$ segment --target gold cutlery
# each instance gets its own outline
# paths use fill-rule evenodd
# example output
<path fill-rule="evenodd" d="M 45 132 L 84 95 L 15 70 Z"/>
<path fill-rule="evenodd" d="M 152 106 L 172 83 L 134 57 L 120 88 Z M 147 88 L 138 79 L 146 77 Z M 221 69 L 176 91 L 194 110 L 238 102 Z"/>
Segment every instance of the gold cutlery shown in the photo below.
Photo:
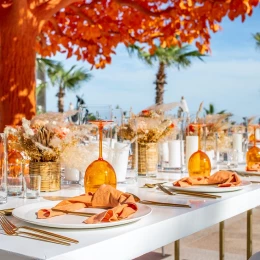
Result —
<path fill-rule="evenodd" d="M 175 195 L 179 194 L 195 196 L 199 197 L 215 199 L 217 198 L 221 198 L 221 196 L 217 195 L 210 194 L 206 193 L 201 193 L 189 191 L 176 191 L 172 192 L 160 184 L 157 185 L 159 189 L 169 195 Z"/>
<path fill-rule="evenodd" d="M 191 206 L 187 204 L 182 204 L 170 203 L 158 202 L 146 200 L 143 200 L 139 201 L 139 203 L 147 205 L 162 206 L 174 207 L 178 207 L 191 208 Z"/>
<path fill-rule="evenodd" d="M 0 224 L 2 228 L 7 235 L 14 236 L 18 236 L 33 239 L 42 241 L 47 242 L 63 245 L 70 246 L 70 244 L 66 242 L 58 240 L 48 237 L 40 235 L 33 233 L 21 231 L 14 231 L 12 227 L 6 220 L 8 220 L 3 216 L 5 215 L 0 214 Z"/>
<path fill-rule="evenodd" d="M 76 240 L 65 236 L 60 235 L 50 232 L 36 228 L 31 227 L 27 226 L 22 226 L 18 227 L 9 221 L 8 219 L 4 218 L 4 219 L 7 225 L 8 223 L 14 231 L 19 231 L 19 229 L 25 229 L 42 234 L 44 234 L 48 236 L 57 238 L 58 239 L 63 240 L 67 242 L 76 243 L 80 242 Z"/>
<path fill-rule="evenodd" d="M 165 206 L 176 207 L 180 207 L 191 208 L 191 206 L 187 204 L 183 204 L 169 203 L 159 202 L 146 200 L 142 200 L 137 196 L 131 193 L 127 193 L 133 196 L 135 200 L 135 202 L 142 204 L 148 205 Z"/>
<path fill-rule="evenodd" d="M 253 177 L 252 176 L 256 177 L 260 177 L 260 172 L 259 174 L 255 173 L 251 172 L 253 173 L 238 172 L 236 172 L 237 174 L 243 177 L 251 177 L 249 176 Z"/>
<path fill-rule="evenodd" d="M 67 200 L 72 198 L 73 197 L 58 196 L 43 196 L 43 199 L 50 200 L 50 201 L 54 201 Z"/>
<path fill-rule="evenodd" d="M 260 183 L 260 181 L 248 180 L 252 183 Z"/>
<path fill-rule="evenodd" d="M 98 214 L 96 213 L 81 212 L 71 211 L 58 209 L 52 208 L 51 210 L 58 212 L 61 212 L 67 214 L 81 216 L 88 217 Z"/>
<path fill-rule="evenodd" d="M 6 216 L 11 216 L 12 214 L 12 210 L 13 212 L 14 208 L 10 208 L 8 209 L 4 209 L 0 210 L 0 213 L 5 215 Z"/>
<path fill-rule="evenodd" d="M 151 184 L 149 183 L 143 184 L 145 185 L 140 188 L 154 188 L 159 184 L 163 184 L 167 182 L 162 182 L 160 183 L 155 183 Z"/>

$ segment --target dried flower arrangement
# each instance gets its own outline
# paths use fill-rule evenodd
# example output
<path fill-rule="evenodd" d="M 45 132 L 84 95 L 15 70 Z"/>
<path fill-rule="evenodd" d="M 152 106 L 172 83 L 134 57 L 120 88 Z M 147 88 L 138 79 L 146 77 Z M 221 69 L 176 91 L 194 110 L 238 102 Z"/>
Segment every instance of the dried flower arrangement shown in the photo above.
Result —
<path fill-rule="evenodd" d="M 13 149 L 23 154 L 33 162 L 55 162 L 59 161 L 61 153 L 65 148 L 75 146 L 83 136 L 87 136 L 88 132 L 87 127 L 84 131 L 76 126 L 68 122 L 67 118 L 76 112 L 69 112 L 65 113 L 48 113 L 37 115 L 30 121 L 24 118 L 22 121 L 22 126 L 14 127 L 9 126 L 5 128 L 5 132 L 8 136 L 8 145 Z"/>
<path fill-rule="evenodd" d="M 198 124 L 201 127 L 200 132 L 201 143 L 203 148 L 208 151 L 210 150 L 214 150 L 217 143 L 219 151 L 225 151 L 232 147 L 232 136 L 228 135 L 228 131 L 232 126 L 229 120 L 230 115 L 229 113 L 223 114 L 211 114 L 204 117 L 199 117 L 202 111 L 203 101 L 200 105 L 198 110 L 196 114 L 196 119 L 188 125 L 186 133 L 188 135 L 198 135 Z"/>
<path fill-rule="evenodd" d="M 168 104 L 156 106 L 152 106 L 142 111 L 137 115 L 132 114 L 129 120 L 128 124 L 125 124 L 119 127 L 118 133 L 118 137 L 124 140 L 133 140 L 137 137 L 138 143 L 156 143 L 165 138 L 171 135 L 175 130 L 174 120 L 169 117 L 165 116 L 165 112 L 174 108 L 181 105 L 176 102 Z"/>

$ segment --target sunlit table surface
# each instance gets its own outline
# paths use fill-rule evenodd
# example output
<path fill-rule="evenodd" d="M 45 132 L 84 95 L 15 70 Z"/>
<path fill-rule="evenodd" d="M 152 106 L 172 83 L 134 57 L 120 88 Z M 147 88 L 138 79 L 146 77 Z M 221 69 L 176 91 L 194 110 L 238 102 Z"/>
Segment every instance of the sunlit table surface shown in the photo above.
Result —
<path fill-rule="evenodd" d="M 149 183 L 158 182 L 158 180 L 170 181 L 180 178 L 186 174 L 170 173 L 158 173 L 158 179 L 139 178 L 136 184 L 126 184 L 118 185 L 118 189 L 136 194 L 142 199 L 175 203 L 189 203 L 192 208 L 176 208 L 152 206 L 152 213 L 139 221 L 130 224 L 109 228 L 73 230 L 46 228 L 41 228 L 51 231 L 79 240 L 79 244 L 73 244 L 69 247 L 18 237 L 4 235 L 3 231 L 0 231 L 0 260 L 33 259 L 72 260 L 101 259 L 132 259 L 153 250 L 199 231 L 251 209 L 257 207 L 260 203 L 260 184 L 253 184 L 240 191 L 221 193 L 222 199 L 205 199 L 182 195 L 173 196 L 167 195 L 155 189 L 148 189 L 140 188 L 145 183 Z M 73 186 L 65 186 L 59 192 L 42 193 L 42 196 L 75 196 L 84 193 L 84 189 L 79 186 L 75 185 Z M 45 200 L 41 198 L 37 200 L 28 200 L 13 197 L 8 199 L 8 203 L 0 206 L 0 209 L 9 208 L 15 208 L 28 203 L 38 203 Z M 17 225 L 24 225 L 25 223 L 13 217 L 8 217 L 11 221 Z"/>

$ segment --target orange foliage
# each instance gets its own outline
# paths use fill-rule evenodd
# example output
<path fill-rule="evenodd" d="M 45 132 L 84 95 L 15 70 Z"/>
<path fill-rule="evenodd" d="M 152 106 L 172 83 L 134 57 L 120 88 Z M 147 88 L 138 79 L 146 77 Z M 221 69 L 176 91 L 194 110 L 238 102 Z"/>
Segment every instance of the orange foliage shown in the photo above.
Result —
<path fill-rule="evenodd" d="M 220 24 L 224 16 L 228 16 L 232 20 L 240 16 L 243 22 L 247 14 L 251 15 L 254 7 L 259 4 L 259 0 L 108 0 L 92 1 L 86 0 L 74 3 L 76 1 L 56 0 L 56 2 L 67 2 L 72 3 L 59 11 L 46 21 L 40 30 L 41 31 L 37 42 L 37 51 L 44 56 L 54 55 L 58 51 L 67 53 L 67 57 L 74 55 L 79 59 L 85 60 L 99 68 L 104 68 L 106 64 L 111 63 L 111 54 L 115 52 L 116 46 L 120 43 L 127 45 L 132 44 L 137 41 L 143 43 L 148 43 L 150 46 L 150 52 L 153 52 L 155 40 L 159 40 L 162 46 L 170 46 L 174 44 L 191 43 L 195 40 L 197 48 L 203 53 L 209 51 L 210 39 L 210 32 L 217 32 L 220 28 Z M 55 2 L 54 0 L 48 2 Z"/>

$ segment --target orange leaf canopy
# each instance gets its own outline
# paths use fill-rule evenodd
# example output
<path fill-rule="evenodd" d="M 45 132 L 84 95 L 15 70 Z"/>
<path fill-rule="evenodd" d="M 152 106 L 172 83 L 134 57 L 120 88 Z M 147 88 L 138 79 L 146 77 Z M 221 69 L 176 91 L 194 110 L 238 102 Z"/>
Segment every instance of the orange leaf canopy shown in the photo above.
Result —
<path fill-rule="evenodd" d="M 160 42 L 164 47 L 184 43 L 192 43 L 195 39 L 197 48 L 203 53 L 209 51 L 210 37 L 210 32 L 217 32 L 220 28 L 220 24 L 224 16 L 228 16 L 232 20 L 240 16 L 243 22 L 247 14 L 251 15 L 255 6 L 259 5 L 259 0 L 99 0 L 85 0 L 80 2 L 61 0 L 56 2 L 66 2 L 68 3 L 49 19 L 45 18 L 45 22 L 41 28 L 37 43 L 37 51 L 44 56 L 54 55 L 58 51 L 67 53 L 67 57 L 74 55 L 79 59 L 85 60 L 99 68 L 103 68 L 106 64 L 111 62 L 111 53 L 115 53 L 116 46 L 120 43 L 127 45 L 137 42 L 146 43 L 150 46 L 150 51 L 153 52 L 154 48 L 154 44 Z M 49 0 L 50 3 L 55 0 Z"/>

